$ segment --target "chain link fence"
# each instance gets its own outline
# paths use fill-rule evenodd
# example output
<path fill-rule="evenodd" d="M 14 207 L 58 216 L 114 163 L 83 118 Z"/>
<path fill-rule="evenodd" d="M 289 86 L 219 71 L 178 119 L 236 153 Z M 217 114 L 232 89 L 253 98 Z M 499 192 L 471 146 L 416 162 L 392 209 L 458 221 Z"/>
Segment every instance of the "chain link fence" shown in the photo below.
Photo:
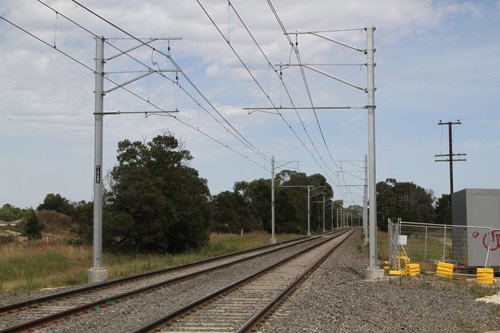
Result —
<path fill-rule="evenodd" d="M 433 270 L 436 262 L 447 262 L 466 267 L 500 267 L 500 229 L 494 229 L 493 227 L 431 224 L 400 221 L 394 222 L 389 219 L 388 224 L 388 234 L 390 267 L 397 270 L 401 256 L 407 256 L 411 262 L 420 264 L 424 270 Z"/>

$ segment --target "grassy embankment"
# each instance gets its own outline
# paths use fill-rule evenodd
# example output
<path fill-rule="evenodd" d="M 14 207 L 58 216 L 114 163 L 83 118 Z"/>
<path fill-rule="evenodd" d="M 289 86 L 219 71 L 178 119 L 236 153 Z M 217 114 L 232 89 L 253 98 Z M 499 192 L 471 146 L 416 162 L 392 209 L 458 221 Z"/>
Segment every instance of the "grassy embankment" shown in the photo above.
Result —
<path fill-rule="evenodd" d="M 66 245 L 53 245 L 46 247 L 38 245 L 16 242 L 0 243 L 0 290 L 10 290 L 33 289 L 79 284 L 86 283 L 86 272 L 91 265 L 92 259 L 92 248 Z M 174 255 L 146 255 L 128 256 L 104 253 L 104 264 L 108 271 L 110 279 L 117 278 L 158 268 L 172 266 L 196 261 L 206 258 L 269 244 L 270 236 L 265 233 L 252 233 L 241 236 L 232 234 L 212 234 L 208 245 L 201 249 L 187 253 Z M 283 234 L 277 236 L 279 242 L 298 237 L 300 235 Z"/>

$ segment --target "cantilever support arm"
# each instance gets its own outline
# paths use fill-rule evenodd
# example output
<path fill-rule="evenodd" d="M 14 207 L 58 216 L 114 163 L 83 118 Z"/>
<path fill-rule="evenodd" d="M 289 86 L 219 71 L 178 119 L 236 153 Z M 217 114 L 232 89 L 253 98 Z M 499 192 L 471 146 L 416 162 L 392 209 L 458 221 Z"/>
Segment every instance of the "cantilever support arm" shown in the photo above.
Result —
<path fill-rule="evenodd" d="M 367 89 L 354 84 L 348 81 L 335 76 L 331 74 L 320 70 L 314 67 L 307 65 L 298 65 L 309 69 L 313 71 L 328 77 L 345 84 L 352 87 L 360 90 L 366 93 L 367 91 Z"/>

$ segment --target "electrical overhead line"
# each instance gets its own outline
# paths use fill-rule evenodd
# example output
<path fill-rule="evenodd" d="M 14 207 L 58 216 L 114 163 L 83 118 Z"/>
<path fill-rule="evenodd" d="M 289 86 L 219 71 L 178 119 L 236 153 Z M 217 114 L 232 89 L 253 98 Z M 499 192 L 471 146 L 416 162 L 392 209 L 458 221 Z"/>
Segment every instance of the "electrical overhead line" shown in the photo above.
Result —
<path fill-rule="evenodd" d="M 322 158 L 311 137 L 299 113 L 298 114 L 298 109 L 295 105 L 292 98 L 287 86 L 283 79 L 281 74 L 275 69 L 273 65 L 252 33 L 234 6 L 230 1 L 229 6 L 231 7 L 245 29 L 267 62 L 269 66 L 273 68 L 275 73 L 278 77 L 285 91 L 296 114 L 304 130 L 316 152 L 327 168 L 329 167 Z M 219 31 L 220 32 L 216 24 L 211 18 L 207 11 L 203 7 L 199 1 L 197 1 L 205 12 L 206 14 Z M 275 110 L 279 113 L 278 109 L 281 109 L 281 107 L 278 108 L 274 107 Z M 234 52 L 236 52 L 232 46 L 230 45 Z M 333 179 L 332 182 L 336 185 Z M 225 41 L 229 44 L 228 40 Z M 271 98 L 266 95 L 269 99 Z M 224 37 L 222 33 L 220 34 Z M 271 100 L 272 105 L 274 105 Z M 286 121 L 284 122 L 288 125 Z"/>
<path fill-rule="evenodd" d="M 169 59 L 176 68 L 180 69 L 180 68 L 175 61 L 171 56 L 153 48 L 123 29 L 119 27 L 115 24 L 111 22 L 77 1 L 75 0 L 71 0 L 76 4 L 95 16 L 112 26 L 123 33 L 143 44 L 147 47 L 151 48 Z M 213 22 L 217 29 L 237 56 L 240 61 L 264 94 L 274 106 L 274 104 L 268 95 L 255 77 L 251 72 L 242 59 L 237 53 L 230 43 L 226 38 L 222 32 L 211 18 L 209 19 Z M 219 115 L 225 119 L 215 108 L 211 102 L 207 99 L 190 79 L 183 71 L 179 71 L 191 85 Z M 298 135 L 293 129 L 290 124 L 289 125 L 280 113 L 281 118 L 286 122 L 289 127 L 299 139 L 307 150 L 308 150 L 311 156 L 315 159 L 314 155 L 309 151 Z M 313 146 L 318 154 L 320 158 L 327 167 L 328 169 L 328 165 L 324 161 L 321 155 L 314 144 L 311 140 Z M 227 123 L 236 131 L 237 131 L 231 124 Z M 266 160 L 270 159 L 263 155 Z M 203 7 L 199 1 L 198 2 L 203 9 Z M 316 164 L 321 165 L 318 163 L 316 159 Z M 211 16 L 205 11 L 209 17 Z M 250 143 L 254 148 L 253 144 Z M 331 181 L 335 184 L 333 180 Z"/>
<path fill-rule="evenodd" d="M 176 68 L 186 79 L 196 91 L 205 101 L 223 120 L 229 127 L 228 128 L 202 105 L 197 99 L 175 80 L 175 81 L 162 73 L 162 72 L 151 67 L 140 60 L 132 56 L 127 52 L 125 52 L 113 44 L 106 40 L 104 41 L 110 46 L 131 59 L 147 68 L 151 72 L 155 73 L 170 81 L 175 84 L 214 120 L 246 147 L 265 160 L 270 162 L 270 158 L 263 153 L 248 140 L 235 128 L 229 122 L 194 84 L 173 60 L 170 55 L 162 52 L 144 42 L 140 39 L 133 36 L 127 33 L 129 37 L 138 41 L 141 42 L 142 46 L 146 46 L 166 57 L 172 62 Z M 83 26 L 77 22 L 62 14 L 52 7 L 41 0 L 37 0 L 37 1 L 56 13 L 60 15 L 83 30 L 97 38 L 100 38 L 96 34 Z M 83 7 L 97 17 L 121 31 L 125 33 L 125 31 L 91 11 L 87 8 Z M 112 38 L 113 40 L 126 38 Z M 234 133 L 230 131 L 230 127 L 234 132 Z M 76 2 L 78 5 L 83 6 Z"/>
<path fill-rule="evenodd" d="M 190 79 L 180 68 L 175 61 L 170 55 L 160 51 L 148 45 L 141 40 L 98 14 L 82 4 L 75 0 L 71 0 L 76 4 L 98 18 L 102 20 L 128 36 L 133 39 L 148 47 L 169 59 L 172 63 L 179 71 L 191 85 L 202 97 L 219 115 L 232 129 L 236 132 L 252 147 L 257 150 L 258 150 L 255 146 L 240 134 L 218 111 L 208 99 L 207 99 Z M 326 171 L 316 159 L 311 151 L 307 147 L 289 123 L 284 118 L 282 114 L 279 115 L 285 122 L 306 149 L 323 171 Z M 238 55 L 238 57 L 246 69 L 252 77 L 266 97 L 269 99 L 273 106 L 274 106 L 269 96 L 249 69 L 244 63 L 242 59 Z M 307 131 L 307 129 L 303 126 L 310 140 L 312 145 L 316 151 L 319 157 L 328 169 L 333 173 L 325 162 L 322 157 Z M 224 35 L 217 26 L 216 26 L 219 31 L 224 38 L 234 51 L 236 55 L 237 53 L 232 47 L 229 42 L 224 36 Z M 266 160 L 270 160 L 267 156 L 259 151 L 259 155 Z M 154 72 L 165 77 L 170 80 L 169 78 L 156 71 Z M 226 147 L 228 146 L 217 140 L 217 142 L 221 144 Z M 204 109 L 199 102 L 196 103 L 206 111 L 205 107 Z M 200 132 L 200 130 L 192 126 L 189 126 Z M 181 89 L 187 93 L 185 89 L 181 87 Z M 247 144 L 243 144 L 248 148 L 250 148 Z M 331 179 L 327 172 L 325 172 L 327 176 Z M 335 181 L 332 181 L 336 186 Z M 234 134 L 231 132 L 232 136 Z M 248 159 L 245 155 L 244 157 Z M 332 160 L 335 162 L 331 156 Z M 216 25 L 214 21 L 214 25 Z M 256 164 L 260 166 L 262 165 Z M 266 169 L 268 168 L 262 167 Z"/>
<path fill-rule="evenodd" d="M 316 121 L 318 127 L 324 144 L 327 151 L 333 163 L 338 167 L 339 167 L 334 159 L 330 149 L 327 143 L 315 109 L 311 91 L 307 80 L 303 66 L 300 66 L 300 70 L 303 81 L 305 86 L 306 92 L 312 108 Z M 278 14 L 271 1 L 272 0 L 267 0 L 268 4 L 270 7 L 284 34 L 288 40 L 296 56 L 298 63 L 302 65 L 302 62 L 299 51 L 298 46 L 298 41 L 294 44 L 286 30 L 286 29 Z"/>
<path fill-rule="evenodd" d="M 213 141 L 219 144 L 256 165 L 266 170 L 268 169 L 263 165 L 249 158 L 242 153 L 231 147 L 207 133 L 197 128 L 183 120 L 171 115 L 169 112 L 129 89 L 123 86 L 119 86 L 119 87 L 137 98 L 150 105 L 157 110 L 161 112 L 161 114 L 172 118 L 186 126 L 198 132 Z M 58 52 L 91 72 L 95 73 L 95 70 L 81 61 L 77 59 L 68 53 L 53 45 L 6 18 L 0 15 L 0 19 L 6 22 L 26 34 Z M 104 79 L 116 85 L 120 84 L 105 76 L 104 75 Z M 148 112 L 140 112 L 144 114 Z M 58 14 L 62 16 L 60 12 Z"/>
<path fill-rule="evenodd" d="M 335 181 L 330 177 L 328 173 L 318 161 L 312 152 L 307 147 L 297 133 L 279 111 L 279 109 L 274 103 L 268 94 L 250 70 L 236 50 L 205 8 L 199 0 L 197 2 L 205 14 L 228 45 L 240 62 L 264 95 L 269 101 L 280 117 L 301 143 L 321 169 L 325 172 L 326 176 L 331 180 L 334 185 L 336 185 Z M 231 7 L 238 18 L 268 63 L 269 66 L 274 67 L 269 59 L 243 20 L 234 6 L 229 1 L 229 6 Z M 333 174 L 333 172 L 328 166 L 319 152 L 301 118 L 296 108 L 295 111 L 301 123 L 303 128 L 316 152 L 323 163 L 329 171 Z M 278 73 L 276 69 L 274 69 L 275 74 L 277 74 L 283 85 L 292 105 L 294 106 L 293 100 L 282 78 Z"/>
<path fill-rule="evenodd" d="M 268 156 L 263 153 L 249 141 L 233 126 L 227 120 L 215 107 L 201 91 L 187 75 L 184 71 L 182 71 L 178 65 L 171 56 L 170 54 L 167 54 L 148 45 L 138 38 L 117 25 L 108 20 L 75 0 L 71 0 L 76 4 L 82 8 L 106 23 L 147 47 L 148 47 L 169 59 L 176 68 L 179 69 L 181 74 L 196 91 L 215 112 L 248 144 L 247 147 L 249 146 L 253 148 L 255 152 L 259 155 L 265 160 L 269 162 L 272 160 Z M 201 105 L 199 102 L 198 104 L 200 107 Z"/>
<path fill-rule="evenodd" d="M 278 77 L 284 89 L 295 112 L 301 124 L 304 131 L 309 139 L 311 144 L 322 161 L 331 173 L 331 171 L 319 152 L 314 143 L 298 111 L 299 108 L 296 107 L 287 86 L 283 79 L 281 74 L 276 70 L 270 60 L 267 56 L 258 42 L 232 3 L 229 3 L 230 6 L 257 47 L 262 55 L 266 60 L 269 66 L 273 68 L 275 73 Z M 281 109 L 281 105 L 279 108 L 273 107 L 279 113 L 278 109 Z M 209 17 L 214 25 L 217 27 L 214 21 Z M 290 126 L 283 117 L 282 117 L 286 124 Z M 334 181 L 330 178 L 335 185 L 336 185 Z M 205 13 L 209 16 L 206 10 Z M 199 5 L 203 8 L 203 6 Z"/>
<path fill-rule="evenodd" d="M 165 75 L 160 71 L 153 68 L 146 64 L 142 61 L 125 52 L 113 44 L 106 40 L 105 42 L 110 46 L 134 61 L 147 68 L 149 71 L 161 76 L 176 85 L 199 107 L 236 139 L 242 143 L 246 147 L 265 160 L 270 162 L 270 159 L 256 147 L 237 130 L 218 110 L 187 76 L 174 61 L 171 56 L 160 51 L 144 42 L 140 39 L 128 34 L 131 38 L 141 42 L 142 46 L 146 46 L 169 59 L 176 68 L 177 71 L 181 73 L 195 90 L 205 101 L 223 120 L 229 127 L 227 127 L 218 119 L 189 92 L 186 88 L 179 84 L 177 78 L 174 80 Z M 73 20 L 59 13 L 61 15 L 66 19 L 79 27 L 95 37 L 98 38 L 97 34 L 94 33 Z M 94 13 L 92 13 L 109 24 L 122 31 L 125 31 L 115 26 L 103 18 Z M 57 13 L 58 11 L 46 4 L 40 0 L 36 0 Z M 124 39 L 126 38 L 109 38 L 113 40 Z M 222 145 L 227 146 L 226 144 L 221 143 Z M 195 129 L 199 131 L 199 127 Z"/>
<path fill-rule="evenodd" d="M 308 97 L 314 113 L 318 127 L 326 149 L 330 158 L 335 165 L 339 168 L 327 143 L 315 109 L 314 107 L 314 103 L 312 99 L 312 95 L 310 91 L 309 85 L 306 78 L 305 73 L 303 66 L 299 66 Z M 298 48 L 298 42 L 293 42 L 291 38 L 289 33 L 287 33 L 286 29 L 276 10 L 273 5 L 271 0 L 266 0 L 279 25 L 292 48 L 296 56 L 299 65 L 302 64 L 300 54 Z M 343 29 L 341 30 L 329 30 L 332 31 L 356 31 L 361 29 Z M 344 182 L 345 184 L 345 178 L 343 178 Z"/>

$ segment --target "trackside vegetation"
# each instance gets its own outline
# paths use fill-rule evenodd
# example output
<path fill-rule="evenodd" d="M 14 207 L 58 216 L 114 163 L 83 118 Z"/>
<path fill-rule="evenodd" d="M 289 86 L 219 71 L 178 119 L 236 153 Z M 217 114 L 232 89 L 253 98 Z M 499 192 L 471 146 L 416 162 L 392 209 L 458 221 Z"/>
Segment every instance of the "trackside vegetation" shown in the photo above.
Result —
<path fill-rule="evenodd" d="M 271 179 L 267 178 L 235 182 L 233 188 L 211 195 L 206 180 L 190 165 L 193 157 L 185 145 L 168 132 L 146 141 L 121 140 L 117 147 L 117 163 L 106 178 L 103 206 L 103 248 L 105 252 L 104 263 L 113 278 L 160 267 L 174 265 L 268 243 L 271 229 Z M 49 193 L 36 209 L 30 208 L 21 209 L 7 203 L 0 208 L 0 222 L 13 222 L 0 224 L 0 288 L 32 288 L 84 282 L 84 271 L 90 267 L 93 226 L 93 203 L 87 201 L 71 202 L 58 193 Z M 322 231 L 325 218 L 327 229 L 338 224 L 337 209 L 354 209 L 361 212 L 361 205 L 348 205 L 337 197 L 325 176 L 290 170 L 281 170 L 275 177 L 275 230 L 280 240 L 287 234 L 304 235 L 307 231 L 308 209 L 308 186 L 311 192 L 310 226 L 313 234 Z M 449 196 L 444 195 L 438 199 L 434 198 L 432 190 L 424 189 L 413 183 L 388 179 L 377 184 L 377 217 L 379 230 L 385 231 L 387 218 L 424 222 L 451 223 Z"/>
<path fill-rule="evenodd" d="M 0 290 L 29 290 L 42 288 L 57 287 L 78 284 L 86 283 L 86 271 L 92 262 L 92 248 L 88 246 L 77 246 L 65 244 L 55 244 L 11 242 L 0 246 Z M 104 252 L 104 262 L 109 274 L 110 280 L 159 268 L 175 266 L 229 253 L 257 247 L 269 244 L 269 234 L 260 232 L 246 234 L 227 234 L 211 233 L 209 242 L 204 246 L 198 249 L 179 254 L 119 254 L 108 252 Z M 287 234 L 280 234 L 277 241 L 284 241 L 298 237 L 301 235 Z"/>

